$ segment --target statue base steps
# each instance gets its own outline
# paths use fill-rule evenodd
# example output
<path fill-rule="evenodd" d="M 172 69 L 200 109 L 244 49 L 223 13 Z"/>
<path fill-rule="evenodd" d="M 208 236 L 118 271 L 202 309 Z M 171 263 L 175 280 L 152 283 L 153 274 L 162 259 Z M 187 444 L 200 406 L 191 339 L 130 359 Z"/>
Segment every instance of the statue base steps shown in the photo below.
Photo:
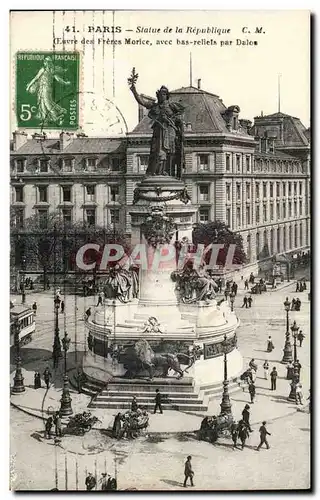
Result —
<path fill-rule="evenodd" d="M 188 377 L 181 379 L 172 378 L 158 378 L 151 381 L 140 379 L 124 379 L 118 378 L 114 379 L 108 384 L 107 388 L 101 391 L 91 402 L 89 406 L 91 408 L 122 409 L 130 409 L 133 396 L 136 396 L 138 405 L 150 411 L 154 411 L 156 389 L 159 389 L 162 396 L 162 406 L 163 410 L 193 411 L 199 411 L 203 412 L 207 411 L 207 407 L 194 390 L 192 379 Z"/>

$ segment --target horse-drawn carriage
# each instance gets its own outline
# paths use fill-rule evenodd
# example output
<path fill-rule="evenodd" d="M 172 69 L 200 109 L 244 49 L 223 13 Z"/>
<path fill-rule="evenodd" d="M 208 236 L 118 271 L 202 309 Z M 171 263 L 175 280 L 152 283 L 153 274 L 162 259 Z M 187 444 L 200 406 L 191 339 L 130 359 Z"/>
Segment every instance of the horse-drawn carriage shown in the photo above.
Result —
<path fill-rule="evenodd" d="M 147 428 L 149 424 L 149 416 L 146 410 L 139 408 L 135 411 L 128 411 L 122 414 L 118 413 L 115 418 L 112 431 L 112 435 L 117 439 L 125 437 L 133 439 L 139 436 L 141 431 Z"/>
<path fill-rule="evenodd" d="M 68 423 L 66 427 L 66 433 L 78 435 L 83 435 L 87 432 L 90 431 L 94 424 L 99 421 L 98 417 L 92 416 L 90 412 L 84 412 L 75 415 L 69 419 Z"/>
<path fill-rule="evenodd" d="M 201 426 L 198 432 L 198 436 L 199 440 L 207 441 L 213 444 L 216 442 L 219 437 L 225 437 L 230 435 L 232 425 L 234 422 L 232 415 L 220 415 L 218 416 L 209 416 L 205 417 L 202 421 Z"/>

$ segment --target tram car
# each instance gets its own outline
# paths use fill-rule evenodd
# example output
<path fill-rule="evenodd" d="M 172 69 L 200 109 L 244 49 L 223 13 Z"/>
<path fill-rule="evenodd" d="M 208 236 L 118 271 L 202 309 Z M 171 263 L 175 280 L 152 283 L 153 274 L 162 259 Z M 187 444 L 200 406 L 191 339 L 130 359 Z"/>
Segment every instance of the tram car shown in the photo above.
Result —
<path fill-rule="evenodd" d="M 25 305 L 14 305 L 10 310 L 10 346 L 14 346 L 15 338 L 14 339 L 15 331 L 15 323 L 18 319 L 20 328 L 19 335 L 20 345 L 24 345 L 32 341 L 32 336 L 35 330 L 35 318 L 34 311 L 29 307 Z"/>

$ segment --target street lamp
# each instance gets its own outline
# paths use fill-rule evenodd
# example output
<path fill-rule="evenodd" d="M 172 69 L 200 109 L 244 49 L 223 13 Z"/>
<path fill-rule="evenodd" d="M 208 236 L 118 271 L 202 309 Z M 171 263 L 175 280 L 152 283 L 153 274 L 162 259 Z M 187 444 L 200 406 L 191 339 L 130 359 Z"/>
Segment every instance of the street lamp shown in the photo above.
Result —
<path fill-rule="evenodd" d="M 16 370 L 14 378 L 14 384 L 11 390 L 14 395 L 20 393 L 25 392 L 24 379 L 22 372 L 21 365 L 20 344 L 20 340 L 19 336 L 20 332 L 20 323 L 17 318 L 14 322 L 14 343 L 16 351 Z"/>
<path fill-rule="evenodd" d="M 56 297 L 54 301 L 55 311 L 55 323 L 54 340 L 52 358 L 53 356 L 53 364 L 54 368 L 58 368 L 59 358 L 61 358 L 62 357 L 61 344 L 59 336 L 59 316 L 60 298 Z"/>
<path fill-rule="evenodd" d="M 289 318 L 290 302 L 287 297 L 284 303 L 284 307 L 286 312 L 286 334 L 285 343 L 283 351 L 283 357 L 281 363 L 287 364 L 288 363 L 292 362 L 292 349 L 290 339 L 289 322 Z"/>
<path fill-rule="evenodd" d="M 231 292 L 230 296 L 231 312 L 235 311 L 234 310 L 235 295 L 234 292 Z"/>
<path fill-rule="evenodd" d="M 224 340 L 222 343 L 222 347 L 224 355 L 224 372 L 223 389 L 222 400 L 220 405 L 221 409 L 220 415 L 231 415 L 232 417 L 231 405 L 228 390 L 228 386 L 227 365 L 227 352 L 229 345 L 229 344 L 227 340 L 226 332 L 224 336 Z"/>
<path fill-rule="evenodd" d="M 293 378 L 291 383 L 290 386 L 291 387 L 290 392 L 288 399 L 288 400 L 292 401 L 296 401 L 296 389 L 300 379 L 299 366 L 297 360 L 297 336 L 299 329 L 298 325 L 297 325 L 295 320 L 293 324 L 291 327 L 292 333 L 294 340 L 294 364 L 293 362 L 294 367 Z"/>
<path fill-rule="evenodd" d="M 60 411 L 61 416 L 67 416 L 72 414 L 73 412 L 71 405 L 72 400 L 70 396 L 69 389 L 69 381 L 67 373 L 67 352 L 69 349 L 70 343 L 70 339 L 68 336 L 67 332 L 65 332 L 62 342 L 64 353 L 64 379 L 62 396 L 60 402 L 61 402 Z"/>

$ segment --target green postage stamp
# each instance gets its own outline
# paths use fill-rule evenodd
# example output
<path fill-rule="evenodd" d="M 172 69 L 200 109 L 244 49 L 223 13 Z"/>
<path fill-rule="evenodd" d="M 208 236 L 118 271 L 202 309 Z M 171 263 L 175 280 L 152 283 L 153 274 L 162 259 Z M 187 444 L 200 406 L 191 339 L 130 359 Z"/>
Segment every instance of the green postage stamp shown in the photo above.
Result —
<path fill-rule="evenodd" d="M 79 52 L 17 52 L 16 57 L 16 111 L 18 127 L 26 128 L 67 129 L 74 130 L 79 128 Z"/>

